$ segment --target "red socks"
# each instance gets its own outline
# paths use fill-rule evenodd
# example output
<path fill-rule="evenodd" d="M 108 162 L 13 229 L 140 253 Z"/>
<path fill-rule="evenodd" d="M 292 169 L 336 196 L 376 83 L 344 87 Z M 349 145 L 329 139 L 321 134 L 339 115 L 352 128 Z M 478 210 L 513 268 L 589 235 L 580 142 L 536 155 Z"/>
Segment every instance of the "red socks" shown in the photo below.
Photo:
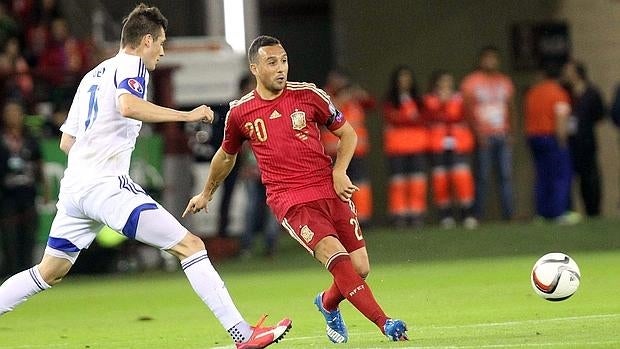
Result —
<path fill-rule="evenodd" d="M 335 282 L 333 282 L 330 287 L 326 290 L 324 292 L 322 300 L 324 308 L 329 311 L 333 311 L 337 309 L 340 302 L 342 302 L 345 298 L 340 292 Z"/>
<path fill-rule="evenodd" d="M 331 311 L 335 310 L 340 302 L 345 298 L 366 317 L 375 324 L 383 331 L 383 326 L 388 318 L 376 301 L 369 286 L 357 273 L 354 268 L 349 255 L 344 254 L 337 254 L 328 261 L 327 268 L 334 278 L 334 282 L 329 289 L 324 292 L 323 299 L 323 304 L 326 310 Z"/>

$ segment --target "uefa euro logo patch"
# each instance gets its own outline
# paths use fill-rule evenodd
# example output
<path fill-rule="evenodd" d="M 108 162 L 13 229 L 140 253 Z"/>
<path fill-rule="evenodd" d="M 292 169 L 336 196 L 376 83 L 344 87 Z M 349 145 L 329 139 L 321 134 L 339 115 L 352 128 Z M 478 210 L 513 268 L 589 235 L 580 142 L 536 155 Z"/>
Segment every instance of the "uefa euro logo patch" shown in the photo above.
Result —
<path fill-rule="evenodd" d="M 129 79 L 127 82 L 129 87 L 136 92 L 141 95 L 143 94 L 143 88 L 141 84 L 138 80 L 134 79 Z"/>
<path fill-rule="evenodd" d="M 341 112 L 337 109 L 331 101 L 330 100 L 329 106 L 329 110 L 331 115 L 334 116 L 334 120 L 339 123 L 342 122 L 343 118 L 343 116 Z"/>

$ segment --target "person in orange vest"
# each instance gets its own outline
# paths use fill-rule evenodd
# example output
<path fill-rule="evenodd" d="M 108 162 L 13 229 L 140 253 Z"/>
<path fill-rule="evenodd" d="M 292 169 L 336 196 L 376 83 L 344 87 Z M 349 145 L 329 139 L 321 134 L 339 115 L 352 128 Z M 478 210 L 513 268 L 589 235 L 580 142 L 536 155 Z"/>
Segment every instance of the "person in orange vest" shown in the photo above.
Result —
<path fill-rule="evenodd" d="M 371 109 L 374 105 L 374 99 L 362 88 L 352 83 L 346 74 L 335 70 L 330 72 L 325 90 L 330 92 L 334 104 L 345 116 L 357 133 L 358 139 L 354 155 L 351 161 L 347 172 L 352 181 L 359 187 L 359 191 L 355 192 L 352 197 L 353 202 L 356 208 L 360 225 L 364 226 L 368 225 L 372 217 L 372 190 L 368 170 L 366 158 L 369 152 L 369 137 L 365 122 L 366 116 L 365 106 Z M 321 128 L 321 140 L 327 154 L 335 159 L 339 138 L 325 128 Z"/>
<path fill-rule="evenodd" d="M 470 165 L 471 156 L 474 146 L 474 140 L 473 135 L 464 117 L 463 100 L 461 94 L 455 91 L 454 77 L 446 71 L 436 71 L 432 76 L 429 91 L 423 98 L 424 111 L 429 130 L 429 146 L 432 165 L 432 185 L 434 201 L 437 208 L 441 225 L 445 228 L 453 228 L 457 224 L 453 214 L 453 200 L 456 204 L 460 215 L 463 219 L 463 225 L 470 230 L 478 225 L 473 213 L 474 195 L 474 181 Z"/>
<path fill-rule="evenodd" d="M 409 225 L 414 226 L 422 226 L 427 207 L 426 198 L 427 192 L 426 157 L 428 146 L 428 132 L 421 110 L 421 101 L 419 97 L 413 72 L 408 66 L 400 66 L 395 69 L 391 75 L 390 84 L 384 105 L 384 152 L 388 158 L 390 171 L 388 201 L 388 210 L 394 225 L 400 227 Z"/>

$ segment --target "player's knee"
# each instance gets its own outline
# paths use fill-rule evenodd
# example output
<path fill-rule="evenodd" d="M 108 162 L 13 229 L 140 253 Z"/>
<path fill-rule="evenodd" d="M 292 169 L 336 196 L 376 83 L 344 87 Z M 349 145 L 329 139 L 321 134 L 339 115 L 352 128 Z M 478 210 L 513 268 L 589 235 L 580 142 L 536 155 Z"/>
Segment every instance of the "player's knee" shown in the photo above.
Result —
<path fill-rule="evenodd" d="M 338 239 L 333 236 L 327 236 L 320 240 L 316 245 L 314 251 L 314 255 L 317 260 L 324 264 L 328 261 L 335 255 L 342 252 L 346 252 L 345 248 L 342 245 Z"/>
<path fill-rule="evenodd" d="M 68 272 L 70 268 L 70 265 L 54 266 L 51 267 L 43 264 L 40 264 L 38 267 L 41 277 L 48 285 L 53 286 L 61 282 L 64 277 Z"/>
<path fill-rule="evenodd" d="M 370 271 L 370 265 L 367 253 L 364 247 L 355 251 L 350 254 L 353 265 L 355 270 L 360 277 L 365 278 L 369 275 Z"/>
<path fill-rule="evenodd" d="M 64 275 L 56 275 L 42 276 L 44 281 L 50 286 L 53 286 L 61 282 L 66 274 Z"/>
<path fill-rule="evenodd" d="M 359 265 L 354 265 L 356 271 L 359 276 L 364 279 L 368 276 L 370 272 L 370 268 L 368 265 L 364 265 L 358 266 Z"/>
<path fill-rule="evenodd" d="M 189 232 L 188 232 L 186 236 L 175 246 L 169 251 L 176 256 L 181 260 L 190 256 L 202 250 L 205 250 L 205 245 L 203 241 L 197 236 Z"/>
<path fill-rule="evenodd" d="M 187 245 L 190 250 L 194 253 L 205 249 L 205 245 L 202 239 L 195 235 L 191 233 L 189 233 L 187 237 Z"/>
<path fill-rule="evenodd" d="M 68 252 L 51 248 L 49 246 L 45 248 L 45 252 L 41 261 L 37 266 L 37 268 L 42 278 L 48 285 L 52 286 L 59 283 L 69 271 L 79 256 L 80 251 L 72 251 Z"/>

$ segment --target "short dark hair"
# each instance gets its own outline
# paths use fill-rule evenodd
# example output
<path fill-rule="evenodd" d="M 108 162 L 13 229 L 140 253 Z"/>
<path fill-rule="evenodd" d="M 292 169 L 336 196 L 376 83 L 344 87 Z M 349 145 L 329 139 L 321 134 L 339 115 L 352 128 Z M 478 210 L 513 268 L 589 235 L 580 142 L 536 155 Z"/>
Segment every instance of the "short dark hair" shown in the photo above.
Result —
<path fill-rule="evenodd" d="M 165 31 L 168 25 L 168 20 L 165 18 L 157 7 L 149 7 L 143 3 L 141 3 L 135 7 L 127 17 L 123 19 L 123 26 L 121 34 L 121 46 L 124 47 L 128 46 L 135 48 L 139 46 L 141 40 L 144 35 L 151 34 L 154 39 L 158 39 L 161 27 Z"/>
<path fill-rule="evenodd" d="M 266 46 L 270 46 L 281 45 L 281 41 L 274 37 L 265 35 L 261 35 L 254 39 L 250 46 L 248 50 L 248 60 L 251 64 L 256 62 L 256 58 L 258 54 L 258 50 L 262 47 Z"/>

